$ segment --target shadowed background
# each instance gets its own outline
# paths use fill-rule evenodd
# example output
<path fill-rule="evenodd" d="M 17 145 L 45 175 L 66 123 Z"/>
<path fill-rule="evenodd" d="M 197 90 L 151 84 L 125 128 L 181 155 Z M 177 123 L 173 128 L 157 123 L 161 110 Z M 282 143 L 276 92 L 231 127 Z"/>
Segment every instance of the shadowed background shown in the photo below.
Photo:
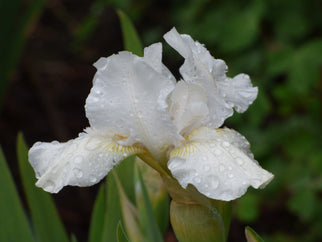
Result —
<path fill-rule="evenodd" d="M 106 57 L 123 49 L 121 28 L 115 9 L 121 9 L 132 19 L 145 46 L 162 41 L 164 45 L 164 62 L 179 79 L 178 67 L 184 62 L 177 53 L 164 43 L 162 35 L 175 26 L 180 33 L 186 33 L 205 44 L 213 56 L 225 60 L 229 68 L 228 77 L 243 72 L 249 74 L 255 86 L 259 86 L 259 97 L 245 114 L 236 114 L 224 124 L 239 131 L 250 141 L 255 157 L 263 167 L 275 174 L 275 180 L 262 191 L 250 189 L 246 195 L 234 203 L 234 214 L 229 241 L 240 241 L 245 225 L 250 225 L 268 241 L 317 241 L 321 239 L 322 215 L 321 198 L 322 182 L 321 113 L 322 19 L 321 15 L 322 5 L 320 1 L 263 0 L 245 1 L 230 0 L 222 1 L 187 1 L 177 0 L 173 1 L 87 0 L 53 0 L 21 1 L 17 0 L 0 3 L 1 99 L 0 122 L 0 142 L 14 176 L 19 185 L 15 148 L 17 131 L 22 131 L 29 146 L 38 141 L 66 141 L 77 136 L 88 124 L 84 109 L 84 104 L 91 87 L 95 69 L 92 65 L 101 55 Z M 60 214 L 69 233 L 75 233 L 79 241 L 86 241 L 91 212 L 98 186 L 88 188 L 67 187 L 54 197 Z"/>

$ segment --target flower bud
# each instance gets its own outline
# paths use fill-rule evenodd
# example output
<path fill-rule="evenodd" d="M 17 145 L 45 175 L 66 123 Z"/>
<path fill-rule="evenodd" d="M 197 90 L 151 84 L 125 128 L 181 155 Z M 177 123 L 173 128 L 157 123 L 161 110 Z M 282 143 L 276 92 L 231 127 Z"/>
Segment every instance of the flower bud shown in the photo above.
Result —
<path fill-rule="evenodd" d="M 215 208 L 207 207 L 201 205 L 197 203 L 182 203 L 172 200 L 170 207 L 170 218 L 173 229 L 177 238 L 181 242 L 192 242 L 199 241 L 197 242 L 222 241 L 226 241 L 227 233 L 229 231 L 225 231 L 225 223 L 220 214 Z"/>

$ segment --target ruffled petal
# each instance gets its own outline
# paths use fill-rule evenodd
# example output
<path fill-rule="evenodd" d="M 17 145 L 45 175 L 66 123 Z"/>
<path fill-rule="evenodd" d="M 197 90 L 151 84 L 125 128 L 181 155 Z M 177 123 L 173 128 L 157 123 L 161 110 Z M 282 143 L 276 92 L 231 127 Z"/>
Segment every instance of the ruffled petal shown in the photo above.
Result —
<path fill-rule="evenodd" d="M 144 145 L 156 158 L 160 158 L 165 152 L 164 151 L 167 147 L 181 139 L 175 126 L 171 121 L 167 111 L 167 104 L 166 99 L 175 86 L 175 80 L 171 74 L 164 66 L 161 62 L 161 44 L 156 44 L 145 49 L 145 57 L 142 58 L 134 55 L 129 52 L 124 52 L 105 58 L 101 58 L 94 66 L 98 69 L 93 81 L 93 87 L 86 101 L 85 107 L 87 116 L 92 127 L 98 130 L 105 130 L 116 133 L 125 137 L 121 144 L 128 145 L 138 142 Z"/>
<path fill-rule="evenodd" d="M 56 141 L 50 143 L 42 142 L 38 142 L 33 145 L 29 151 L 29 161 L 34 169 L 38 180 L 36 185 L 48 192 L 55 193 L 59 192 L 63 187 L 68 185 L 77 186 L 90 186 L 97 183 L 106 176 L 109 171 L 122 160 L 131 155 L 146 152 L 142 149 L 134 146 L 130 147 L 122 146 L 113 141 L 109 136 L 104 136 L 96 131 L 88 130 L 88 133 L 83 133 L 77 138 L 64 143 L 60 143 Z"/>
<path fill-rule="evenodd" d="M 202 127 L 194 130 L 187 140 L 186 144 L 181 147 L 174 149 L 170 154 L 170 158 L 168 166 L 172 174 L 179 182 L 184 189 L 188 184 L 192 184 L 197 188 L 199 192 L 213 199 L 228 201 L 235 199 L 243 195 L 249 186 L 256 188 L 262 188 L 273 179 L 273 175 L 259 166 L 257 161 L 253 157 L 249 149 L 249 143 L 244 137 L 235 131 L 226 128 L 222 129 L 211 129 L 206 127 Z"/>
<path fill-rule="evenodd" d="M 252 102 L 256 99 L 258 90 L 257 87 L 253 87 L 248 76 L 243 74 L 239 75 L 231 79 L 226 76 L 227 68 L 225 61 L 212 57 L 206 48 L 198 42 L 193 40 L 189 35 L 180 35 L 174 27 L 173 29 L 164 35 L 165 40 L 185 58 L 185 63 L 180 67 L 180 72 L 186 82 L 191 82 L 199 85 L 206 91 L 208 98 L 209 114 L 207 119 L 203 120 L 203 125 L 215 128 L 217 128 L 221 126 L 226 118 L 230 117 L 233 113 L 233 108 L 238 112 L 244 112 Z"/>
<path fill-rule="evenodd" d="M 190 133 L 194 129 L 201 126 L 201 122 L 206 118 L 209 112 L 207 104 L 207 96 L 204 90 L 198 85 L 181 81 L 179 81 L 175 88 L 169 97 L 168 101 L 169 105 L 168 111 L 171 118 L 174 123 L 181 134 L 184 135 Z"/>

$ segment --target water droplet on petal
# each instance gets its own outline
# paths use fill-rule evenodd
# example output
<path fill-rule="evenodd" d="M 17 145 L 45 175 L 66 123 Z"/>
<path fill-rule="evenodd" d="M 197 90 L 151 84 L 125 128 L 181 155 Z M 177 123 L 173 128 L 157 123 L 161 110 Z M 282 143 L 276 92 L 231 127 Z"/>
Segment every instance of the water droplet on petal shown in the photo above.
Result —
<path fill-rule="evenodd" d="M 204 167 L 204 171 L 209 171 L 210 170 L 210 166 L 208 165 L 204 165 L 203 169 Z"/>
<path fill-rule="evenodd" d="M 211 186 L 214 190 L 215 189 L 219 186 L 219 181 L 215 178 L 213 177 L 211 180 Z"/>
<path fill-rule="evenodd" d="M 223 152 L 218 148 L 214 150 L 214 153 L 217 155 L 219 155 Z"/>
<path fill-rule="evenodd" d="M 234 174 L 230 173 L 228 175 L 229 178 L 234 178 Z"/>
<path fill-rule="evenodd" d="M 78 168 L 74 168 L 73 171 L 73 172 L 77 178 L 81 178 L 83 176 L 83 172 Z"/>
<path fill-rule="evenodd" d="M 200 183 L 201 181 L 200 177 L 195 177 L 194 180 L 196 183 Z"/>
<path fill-rule="evenodd" d="M 244 162 L 242 158 L 238 157 L 239 158 L 236 158 L 237 163 L 240 165 L 242 165 Z"/>
<path fill-rule="evenodd" d="M 230 143 L 226 141 L 224 141 L 223 144 L 224 147 L 229 147 L 230 145 Z"/>
<path fill-rule="evenodd" d="M 82 162 L 83 159 L 82 156 L 79 155 L 74 158 L 74 162 L 78 164 Z"/>

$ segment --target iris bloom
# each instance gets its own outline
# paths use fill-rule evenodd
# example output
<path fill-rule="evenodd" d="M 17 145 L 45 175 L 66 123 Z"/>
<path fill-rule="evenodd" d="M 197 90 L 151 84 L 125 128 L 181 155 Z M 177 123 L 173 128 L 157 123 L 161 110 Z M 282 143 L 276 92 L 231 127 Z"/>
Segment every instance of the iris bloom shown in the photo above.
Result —
<path fill-rule="evenodd" d="M 235 199 L 243 195 L 249 186 L 256 188 L 264 187 L 274 176 L 260 167 L 250 151 L 248 141 L 236 131 L 226 128 L 219 128 L 227 117 L 233 115 L 233 109 L 239 112 L 244 112 L 257 96 L 258 89 L 252 85 L 248 75 L 241 74 L 229 79 L 226 75 L 227 67 L 224 61 L 212 57 L 203 45 L 195 41 L 188 35 L 180 35 L 174 28 L 163 36 L 167 42 L 184 57 L 185 61 L 180 70 L 183 79 L 177 82 L 171 73 L 162 63 L 162 48 L 161 43 L 154 44 L 144 49 L 144 57 L 139 57 L 129 52 L 124 51 L 106 58 L 100 58 L 94 65 L 97 69 L 93 82 L 93 86 L 86 101 L 85 109 L 90 125 L 77 138 L 64 143 L 54 141 L 50 143 L 36 142 L 29 151 L 29 160 L 35 171 L 38 179 L 36 185 L 49 192 L 56 193 L 66 185 L 83 186 L 90 186 L 98 182 L 107 175 L 110 170 L 128 156 L 136 154 L 148 157 L 149 163 L 170 174 L 185 189 L 190 183 L 201 193 L 210 198 L 227 201 Z"/>

